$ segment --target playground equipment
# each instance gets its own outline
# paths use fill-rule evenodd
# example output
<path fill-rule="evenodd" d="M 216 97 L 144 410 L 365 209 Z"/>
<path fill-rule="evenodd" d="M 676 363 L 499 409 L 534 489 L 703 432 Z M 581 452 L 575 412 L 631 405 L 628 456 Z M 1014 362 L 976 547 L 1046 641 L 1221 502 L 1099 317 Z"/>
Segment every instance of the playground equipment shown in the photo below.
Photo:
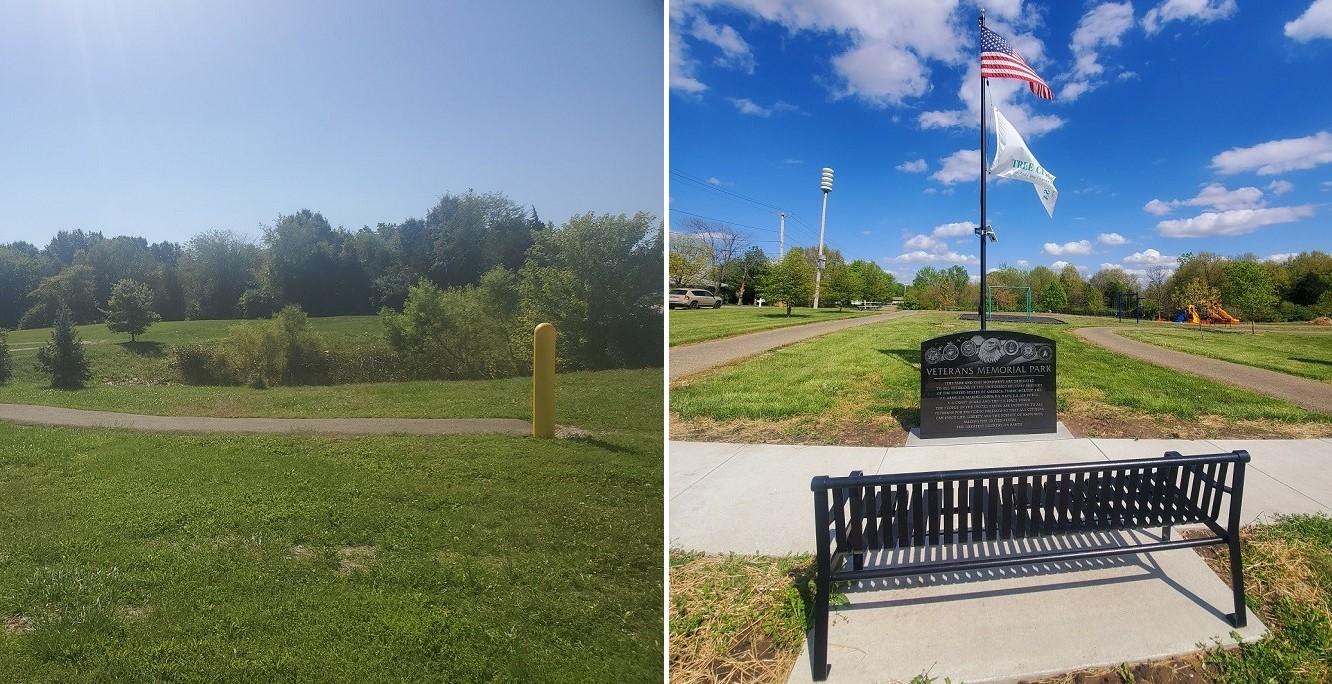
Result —
<path fill-rule="evenodd" d="M 1199 325 L 1203 322 L 1214 324 L 1222 324 L 1231 325 L 1239 323 L 1239 319 L 1231 315 L 1219 305 L 1208 311 L 1206 316 L 1201 316 L 1195 306 L 1190 304 L 1183 310 L 1177 312 L 1173 322 L 1180 323 L 1186 323 L 1194 325 Z"/>
<path fill-rule="evenodd" d="M 993 302 L 993 296 L 994 290 L 1025 290 L 1025 316 L 1028 321 L 1032 320 L 1032 295 L 1031 288 L 1027 286 L 1016 286 L 988 285 L 987 290 L 986 313 L 987 319 L 992 319 L 992 315 L 994 311 Z"/>
<path fill-rule="evenodd" d="M 1122 322 L 1126 315 L 1131 315 L 1136 322 L 1140 323 L 1142 317 L 1139 292 L 1119 292 L 1116 298 L 1117 319 Z"/>

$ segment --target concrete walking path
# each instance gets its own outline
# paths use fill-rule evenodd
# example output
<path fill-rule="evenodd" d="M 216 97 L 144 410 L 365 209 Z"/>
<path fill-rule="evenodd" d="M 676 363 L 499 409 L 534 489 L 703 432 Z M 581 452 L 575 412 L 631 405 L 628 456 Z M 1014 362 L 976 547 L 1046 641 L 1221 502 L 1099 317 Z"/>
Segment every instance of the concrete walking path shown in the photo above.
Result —
<path fill-rule="evenodd" d="M 869 324 L 882 322 L 910 315 L 915 311 L 894 311 L 878 314 L 797 325 L 674 347 L 670 347 L 670 380 L 688 376 L 770 350 L 833 332 Z"/>
<path fill-rule="evenodd" d="M 1085 340 L 1113 351 L 1164 367 L 1247 389 L 1284 400 L 1312 411 L 1332 413 L 1332 384 L 1245 365 L 1176 351 L 1126 338 L 1120 335 L 1112 328 L 1077 328 L 1072 332 Z"/>
<path fill-rule="evenodd" d="M 860 583 L 846 591 L 848 603 L 833 610 L 830 634 L 831 682 L 904 682 L 921 673 L 971 682 L 1010 682 L 1091 667 L 1152 660 L 1189 653 L 1214 639 L 1229 645 L 1232 628 L 1223 616 L 1231 607 L 1230 589 L 1191 549 L 1109 558 L 1103 562 L 1047 563 L 1003 569 Z M 999 442 L 964 446 L 846 447 L 670 442 L 669 531 L 671 548 L 708 552 L 777 555 L 813 553 L 811 477 L 863 470 L 866 474 L 1060 463 L 1160 456 L 1170 449 L 1188 455 L 1245 449 L 1250 452 L 1242 514 L 1245 525 L 1280 514 L 1314 513 L 1332 515 L 1332 439 L 1280 440 L 1147 440 L 1087 438 L 1040 442 Z M 790 683 L 811 681 L 807 650 L 790 673 Z M 1239 631 L 1244 640 L 1260 638 L 1267 629 L 1251 612 L 1248 627 Z"/>
<path fill-rule="evenodd" d="M 156 416 L 17 404 L 0 404 L 0 420 L 22 424 L 124 429 L 155 432 L 265 434 L 304 433 L 341 435 L 369 435 L 398 434 L 415 435 L 492 434 L 531 435 L 531 425 L 527 420 L 496 418 L 413 419 L 405 418 L 236 418 Z"/>

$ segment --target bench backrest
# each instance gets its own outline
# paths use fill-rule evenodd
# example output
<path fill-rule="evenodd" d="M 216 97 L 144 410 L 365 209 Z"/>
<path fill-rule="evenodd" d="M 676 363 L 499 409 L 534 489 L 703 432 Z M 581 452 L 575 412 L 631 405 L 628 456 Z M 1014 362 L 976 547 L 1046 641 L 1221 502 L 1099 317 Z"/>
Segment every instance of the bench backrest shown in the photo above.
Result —
<path fill-rule="evenodd" d="M 942 471 L 866 476 L 856 471 L 848 477 L 815 477 L 810 486 L 816 497 L 816 529 L 827 530 L 836 552 L 857 552 L 1101 531 L 1108 531 L 1203 523 L 1220 534 L 1219 513 L 1227 510 L 1230 526 L 1236 526 L 1247 451 L 1189 457 L 1167 451 L 1166 457 L 1026 467 Z"/>

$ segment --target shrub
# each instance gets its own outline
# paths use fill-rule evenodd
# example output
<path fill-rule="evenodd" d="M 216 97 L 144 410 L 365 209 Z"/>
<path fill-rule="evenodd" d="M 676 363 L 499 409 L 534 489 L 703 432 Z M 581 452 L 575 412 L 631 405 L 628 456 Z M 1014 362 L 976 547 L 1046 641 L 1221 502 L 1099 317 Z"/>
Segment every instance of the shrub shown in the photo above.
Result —
<path fill-rule="evenodd" d="M 240 318 L 249 319 L 263 319 L 270 318 L 279 309 L 279 302 L 275 294 L 267 288 L 251 288 L 242 293 L 237 304 L 237 313 Z"/>
<path fill-rule="evenodd" d="M 390 348 L 400 355 L 409 372 L 417 377 L 433 379 L 467 379 L 509 377 L 526 373 L 530 367 L 530 354 L 522 344 L 522 325 L 517 318 L 516 279 L 507 271 L 497 269 L 483 277 L 483 285 L 443 290 L 423 279 L 409 291 L 401 314 L 384 308 L 381 314 Z"/>
<path fill-rule="evenodd" d="M 5 331 L 0 330 L 0 384 L 5 384 L 12 378 L 12 361 L 7 341 L 7 335 Z"/>
<path fill-rule="evenodd" d="M 329 374 L 328 356 L 322 351 L 323 343 L 321 337 L 309 329 L 307 316 L 297 306 L 286 306 L 269 321 L 242 324 L 230 328 L 227 337 L 221 342 L 221 352 L 213 352 L 222 359 L 228 379 L 258 388 L 274 385 L 294 385 L 327 384 Z M 189 359 L 193 365 L 189 370 L 202 380 L 211 377 L 207 359 Z M 197 349 L 187 353 L 202 356 L 208 354 Z"/>
<path fill-rule="evenodd" d="M 172 347 L 172 362 L 184 383 L 192 385 L 229 385 L 236 384 L 236 380 L 231 376 L 225 360 L 216 348 L 207 344 L 189 344 Z"/>
<path fill-rule="evenodd" d="M 91 377 L 90 363 L 80 337 L 74 328 L 70 310 L 62 305 L 57 314 L 51 339 L 37 354 L 39 370 L 52 375 L 52 387 L 60 389 L 80 389 Z"/>

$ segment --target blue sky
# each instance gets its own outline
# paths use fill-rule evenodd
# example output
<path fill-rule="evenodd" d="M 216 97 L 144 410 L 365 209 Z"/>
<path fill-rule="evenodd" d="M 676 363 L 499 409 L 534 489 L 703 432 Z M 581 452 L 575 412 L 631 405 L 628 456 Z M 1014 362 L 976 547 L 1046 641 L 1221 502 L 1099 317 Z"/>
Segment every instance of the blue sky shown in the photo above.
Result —
<path fill-rule="evenodd" d="M 500 191 L 557 222 L 582 211 L 662 213 L 663 53 L 662 2 L 402 2 L 139 2 L 54 0 L 38 2 L 0 0 L 0 242 L 23 239 L 43 246 L 57 229 L 80 228 L 178 241 L 209 228 L 226 228 L 254 236 L 278 215 L 308 207 L 349 228 L 421 215 L 445 192 Z"/>
<path fill-rule="evenodd" d="M 1109 263 L 1137 273 L 1189 251 L 1278 255 L 1312 249 L 1332 250 L 1332 88 L 1327 85 L 1332 59 L 1332 0 L 1160 0 L 1076 3 L 986 0 L 987 25 L 1012 42 L 1053 88 L 1055 101 L 1038 100 L 1019 81 L 991 80 L 990 93 L 1055 179 L 1061 195 L 1051 220 L 1028 183 L 992 180 L 988 215 L 1000 238 L 989 250 L 990 265 L 1076 265 L 1092 273 Z M 827 242 L 851 258 L 872 259 L 908 281 L 921 266 L 963 264 L 977 275 L 977 241 L 964 222 L 978 222 L 978 3 L 865 0 L 703 0 L 672 3 L 670 41 L 670 199 L 672 229 L 696 215 L 734 222 L 771 255 L 777 252 L 777 208 L 787 211 L 787 245 L 816 245 L 820 210 L 819 169 L 831 165 L 837 174 L 828 207 Z"/>

